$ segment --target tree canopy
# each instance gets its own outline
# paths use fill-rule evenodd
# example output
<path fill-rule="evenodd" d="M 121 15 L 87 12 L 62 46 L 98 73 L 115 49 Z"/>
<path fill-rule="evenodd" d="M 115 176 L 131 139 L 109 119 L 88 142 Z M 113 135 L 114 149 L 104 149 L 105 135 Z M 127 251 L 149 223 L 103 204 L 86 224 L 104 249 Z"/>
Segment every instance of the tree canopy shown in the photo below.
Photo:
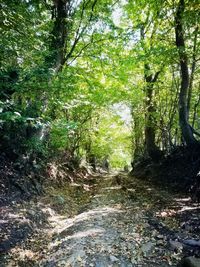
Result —
<path fill-rule="evenodd" d="M 199 30 L 200 18 L 198 1 L 181 0 L 169 1 L 121 0 L 117 1 L 109 0 L 88 0 L 74 1 L 70 0 L 44 1 L 32 0 L 10 1 L 2 0 L 1 5 L 1 61 L 0 122 L 0 150 L 7 154 L 18 156 L 22 153 L 32 153 L 43 156 L 52 156 L 58 153 L 68 153 L 73 158 L 78 158 L 94 156 L 101 162 L 105 157 L 109 157 L 113 167 L 121 167 L 142 156 L 149 157 L 155 160 L 169 153 L 177 146 L 196 146 L 200 139 L 200 72 L 199 57 L 200 45 Z"/>

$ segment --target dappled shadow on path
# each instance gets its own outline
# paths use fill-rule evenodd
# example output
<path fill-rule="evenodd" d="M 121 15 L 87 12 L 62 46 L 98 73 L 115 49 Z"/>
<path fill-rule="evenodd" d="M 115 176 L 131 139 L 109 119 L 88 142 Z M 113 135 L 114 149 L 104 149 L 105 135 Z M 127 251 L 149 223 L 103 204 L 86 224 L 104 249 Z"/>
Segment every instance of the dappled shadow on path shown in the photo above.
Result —
<path fill-rule="evenodd" d="M 116 177 L 111 175 L 104 177 L 97 177 L 89 184 L 78 185 L 74 186 L 70 189 L 62 189 L 62 198 L 68 200 L 67 195 L 70 191 L 71 196 L 76 203 L 77 210 L 74 214 L 69 216 L 65 211 L 70 209 L 69 203 L 66 201 L 59 206 L 54 206 L 55 211 L 49 212 L 48 221 L 48 227 L 44 228 L 41 235 L 32 237 L 32 241 L 18 247 L 16 251 L 12 251 L 9 262 L 15 257 L 14 263 L 21 262 L 26 266 L 42 266 L 47 267 L 52 266 L 86 266 L 90 267 L 117 266 L 146 266 L 150 267 L 163 266 L 176 266 L 177 262 L 184 255 L 198 255 L 197 249 L 185 248 L 182 241 L 189 237 L 195 239 L 199 233 L 198 227 L 194 232 L 190 225 L 197 224 L 197 220 L 199 220 L 198 207 L 191 203 L 189 199 L 180 199 L 179 195 L 174 195 L 164 190 L 159 189 L 148 183 L 121 174 Z M 187 219 L 190 214 L 190 220 Z"/>
<path fill-rule="evenodd" d="M 47 224 L 47 220 L 48 214 L 44 212 L 42 208 L 37 205 L 25 203 L 21 205 L 14 202 L 10 205 L 6 206 L 2 206 L 0 210 L 0 241 L 1 239 L 0 246 L 0 254 L 8 251 L 17 245 L 24 242 L 27 238 L 31 236 L 35 230 L 43 227 Z"/>

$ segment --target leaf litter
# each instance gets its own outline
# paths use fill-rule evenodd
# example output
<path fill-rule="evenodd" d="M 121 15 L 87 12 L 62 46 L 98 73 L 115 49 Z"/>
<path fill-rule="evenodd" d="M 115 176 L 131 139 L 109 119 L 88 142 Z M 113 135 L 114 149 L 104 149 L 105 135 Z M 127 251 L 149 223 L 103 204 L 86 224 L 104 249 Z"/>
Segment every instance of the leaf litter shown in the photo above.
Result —
<path fill-rule="evenodd" d="M 112 174 L 94 177 L 87 186 L 85 182 L 80 186 L 67 185 L 61 188 L 49 188 L 46 195 L 35 201 L 19 205 L 14 214 L 10 206 L 10 213 L 26 221 L 28 215 L 34 231 L 20 242 L 18 242 L 1 256 L 1 266 L 41 266 L 45 267 L 62 266 L 86 266 L 90 267 L 125 266 L 142 266 L 155 267 L 176 266 L 183 256 L 199 256 L 198 238 L 200 230 L 199 223 L 200 219 L 199 212 L 199 207 L 189 200 L 185 202 L 180 201 L 180 197 L 160 188 L 156 188 L 144 181 L 129 177 L 122 173 L 120 178 L 121 186 L 116 182 L 116 175 Z M 37 217 L 38 222 L 34 224 L 33 220 Z M 4 237 L 8 238 L 9 230 Z M 39 209 L 41 218 L 37 216 Z M 45 216 L 45 221 L 42 215 L 42 211 Z"/>

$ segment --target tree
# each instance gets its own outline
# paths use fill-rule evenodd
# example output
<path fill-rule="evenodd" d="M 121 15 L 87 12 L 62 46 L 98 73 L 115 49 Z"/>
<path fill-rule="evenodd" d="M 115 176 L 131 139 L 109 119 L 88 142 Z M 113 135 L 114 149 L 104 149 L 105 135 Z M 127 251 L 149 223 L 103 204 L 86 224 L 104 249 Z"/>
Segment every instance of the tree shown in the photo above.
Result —
<path fill-rule="evenodd" d="M 124 138 L 112 138 L 111 149 L 102 136 L 110 130 L 105 128 L 101 135 L 96 135 L 95 129 L 97 117 L 103 120 L 101 110 L 107 111 L 116 103 L 125 103 L 132 108 L 133 125 L 132 140 L 134 153 L 137 158 L 144 155 L 156 160 L 160 158 L 161 152 L 168 153 L 176 146 L 182 144 L 182 140 L 189 145 L 198 142 L 199 87 L 198 83 L 199 75 L 199 62 L 198 56 L 200 45 L 198 35 L 198 24 L 196 0 L 191 3 L 185 0 L 169 1 L 142 0 L 126 1 L 102 0 L 104 1 L 90 0 L 73 1 L 69 0 L 45 1 L 32 0 L 22 1 L 8 1 L 4 0 L 1 4 L 1 14 L 3 19 L 2 34 L 3 38 L 2 43 L 3 66 L 1 74 L 3 85 L 0 94 L 1 139 L 9 146 L 11 138 L 15 140 L 24 150 L 30 151 L 27 145 L 36 142 L 36 131 L 38 135 L 37 143 L 48 128 L 48 140 L 45 145 L 50 155 L 67 151 L 73 156 L 98 153 L 101 149 L 101 141 L 106 145 L 100 154 L 106 153 L 106 149 L 114 152 L 114 143 Z M 35 133 L 33 141 L 31 134 L 26 134 L 31 128 Z M 19 133 L 12 137 L 11 131 Z M 118 126 L 116 130 L 122 132 Z M 105 126 L 109 128 L 107 121 Z M 94 141 L 97 145 L 95 150 Z"/>
<path fill-rule="evenodd" d="M 180 0 L 178 5 L 177 10 L 175 17 L 175 27 L 176 45 L 178 50 L 179 56 L 180 71 L 181 79 L 181 84 L 179 96 L 179 121 L 182 134 L 183 138 L 187 145 L 192 145 L 197 144 L 197 141 L 194 136 L 192 128 L 189 124 L 188 119 L 188 111 L 189 113 L 188 106 L 188 94 L 190 82 L 189 76 L 188 63 L 188 59 L 186 51 L 184 36 L 183 21 L 183 16 L 185 8 L 185 2 L 184 0 Z"/>

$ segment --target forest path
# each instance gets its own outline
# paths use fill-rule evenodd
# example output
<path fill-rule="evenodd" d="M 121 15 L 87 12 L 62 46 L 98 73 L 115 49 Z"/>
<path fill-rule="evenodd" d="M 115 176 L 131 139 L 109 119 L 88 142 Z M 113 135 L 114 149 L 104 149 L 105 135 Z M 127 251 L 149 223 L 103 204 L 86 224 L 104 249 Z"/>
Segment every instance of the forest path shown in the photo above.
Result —
<path fill-rule="evenodd" d="M 63 210 L 62 215 L 52 212 L 48 219 L 49 223 L 48 227 L 39 231 L 37 235 L 27 242 L 20 248 L 13 250 L 11 258 L 5 266 L 35 266 L 52 267 L 56 266 L 77 267 L 83 266 L 94 267 L 122 266 L 120 267 L 143 266 L 153 267 L 160 266 L 176 266 L 177 261 L 182 257 L 182 250 L 181 243 L 174 241 L 183 234 L 179 228 L 179 222 L 175 216 L 181 210 L 180 201 L 176 196 L 164 190 L 152 187 L 146 182 L 131 178 L 122 173 L 117 175 L 108 174 L 103 176 L 93 178 L 81 186 L 77 184 L 72 185 L 71 195 L 77 201 L 77 211 L 75 215 L 70 217 L 65 214 L 66 205 L 69 210 L 69 203 L 63 201 Z M 66 195 L 61 195 L 58 200 L 68 199 Z"/>

